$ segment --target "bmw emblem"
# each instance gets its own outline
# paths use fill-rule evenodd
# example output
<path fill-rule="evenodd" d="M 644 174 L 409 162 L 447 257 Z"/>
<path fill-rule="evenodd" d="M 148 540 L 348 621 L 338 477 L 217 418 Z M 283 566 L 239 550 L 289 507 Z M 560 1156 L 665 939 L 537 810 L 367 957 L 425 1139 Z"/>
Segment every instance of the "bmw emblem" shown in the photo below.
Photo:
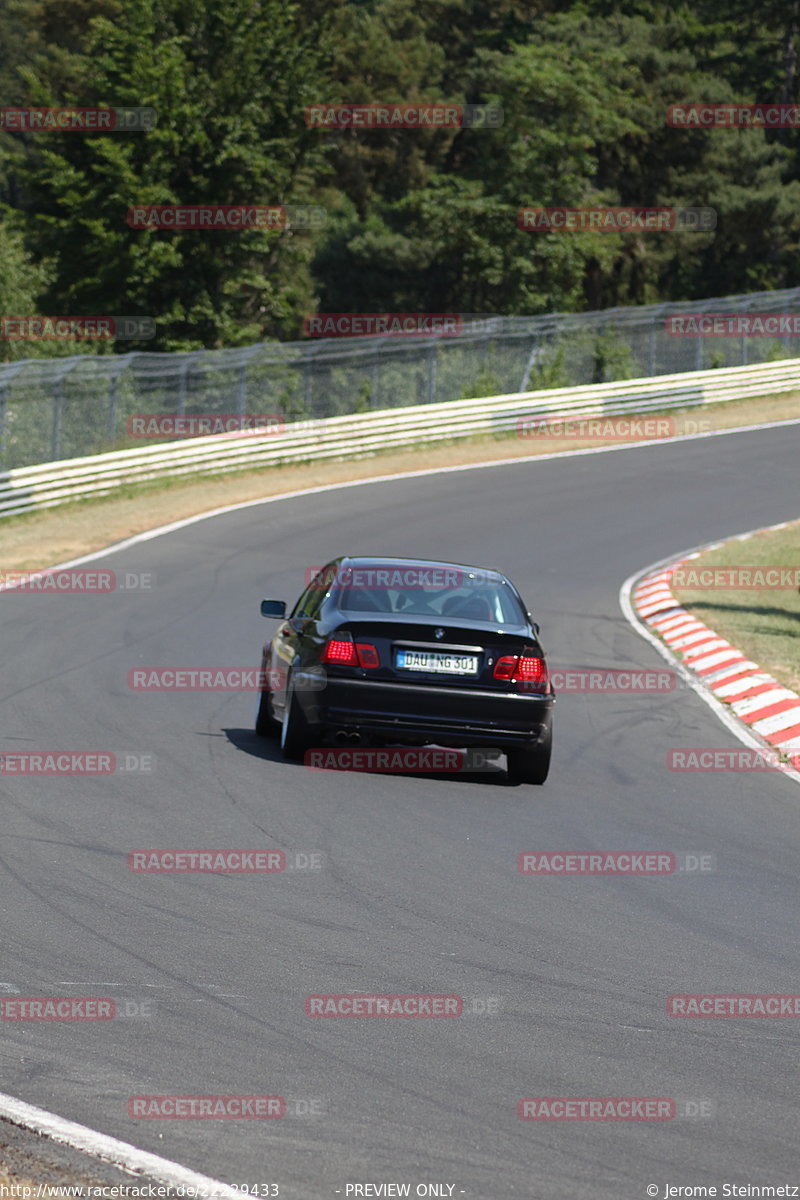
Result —
<path fill-rule="evenodd" d="M 445 631 L 441 628 L 436 628 L 434 632 L 436 639 L 441 640 L 445 635 Z"/>

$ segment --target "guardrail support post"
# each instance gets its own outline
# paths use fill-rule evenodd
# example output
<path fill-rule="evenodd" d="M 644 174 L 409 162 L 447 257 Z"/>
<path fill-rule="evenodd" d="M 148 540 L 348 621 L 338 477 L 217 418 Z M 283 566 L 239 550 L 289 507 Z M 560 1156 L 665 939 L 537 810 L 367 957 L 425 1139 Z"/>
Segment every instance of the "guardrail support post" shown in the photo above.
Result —
<path fill-rule="evenodd" d="M 51 461 L 59 460 L 60 454 L 61 432 L 62 404 L 62 384 L 63 376 L 59 376 L 55 383 L 53 393 L 53 413 L 51 447 Z"/>
<path fill-rule="evenodd" d="M 181 366 L 179 378 L 179 389 L 177 415 L 184 415 L 186 406 L 187 379 L 189 368 L 189 361 L 187 360 Z"/>
<path fill-rule="evenodd" d="M 313 397 L 313 364 L 310 360 L 309 355 L 306 353 L 303 358 L 303 401 L 306 415 L 310 416 L 313 411 L 312 405 Z"/>
<path fill-rule="evenodd" d="M 237 400 L 237 414 L 244 415 L 246 408 L 246 365 L 242 364 L 239 368 L 238 373 Z"/>
<path fill-rule="evenodd" d="M 112 373 L 109 394 L 109 400 L 107 430 L 107 436 L 112 445 L 116 442 L 117 405 L 117 388 L 119 372 Z"/>
<path fill-rule="evenodd" d="M 529 355 L 523 375 L 519 390 L 522 394 L 529 390 L 530 378 L 533 367 L 538 357 L 539 347 L 539 339 L 538 335 L 534 334 Z"/>
<path fill-rule="evenodd" d="M 370 400 L 370 406 L 373 410 L 378 408 L 379 386 L 380 356 L 379 352 L 384 339 L 377 339 L 375 344 L 371 369 L 372 381 L 372 386 Z"/>

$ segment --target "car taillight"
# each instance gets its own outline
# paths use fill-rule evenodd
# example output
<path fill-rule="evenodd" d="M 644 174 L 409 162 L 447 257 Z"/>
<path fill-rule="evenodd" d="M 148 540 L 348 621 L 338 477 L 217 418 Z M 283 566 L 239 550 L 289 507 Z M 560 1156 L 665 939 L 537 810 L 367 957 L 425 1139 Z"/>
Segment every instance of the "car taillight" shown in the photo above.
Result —
<path fill-rule="evenodd" d="M 364 643 L 355 643 L 349 639 L 341 637 L 333 637 L 328 641 L 323 655 L 322 662 L 338 665 L 357 666 L 367 669 L 374 669 L 380 666 L 378 651 L 373 645 Z"/>
<path fill-rule="evenodd" d="M 543 659 L 528 655 L 520 656 L 503 656 L 498 659 L 493 672 L 494 678 L 521 683 L 528 689 L 544 687 L 548 686 L 548 674 L 546 665 Z"/>
<path fill-rule="evenodd" d="M 359 665 L 363 668 L 370 669 L 374 669 L 380 666 L 379 656 L 376 648 L 372 644 L 357 643 L 355 647 Z"/>
<path fill-rule="evenodd" d="M 328 641 L 323 655 L 322 662 L 332 664 L 358 666 L 355 644 L 350 640 L 333 637 Z"/>
<path fill-rule="evenodd" d="M 548 673 L 544 660 L 538 657 L 522 655 L 520 659 L 513 678 L 519 682 L 541 684 L 546 684 L 548 680 Z"/>

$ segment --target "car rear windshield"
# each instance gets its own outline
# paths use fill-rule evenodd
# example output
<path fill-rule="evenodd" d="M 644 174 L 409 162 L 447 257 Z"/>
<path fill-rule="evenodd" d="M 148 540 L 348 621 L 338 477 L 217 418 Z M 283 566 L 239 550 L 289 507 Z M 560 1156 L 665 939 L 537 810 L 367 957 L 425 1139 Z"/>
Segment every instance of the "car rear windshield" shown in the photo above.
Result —
<path fill-rule="evenodd" d="M 526 622 L 526 617 L 508 584 L 501 580 L 490 578 L 478 571 L 469 572 L 459 568 L 390 567 L 355 567 L 341 570 L 333 589 L 339 608 L 348 611 L 411 615 L 446 620 L 450 619 L 518 625 Z"/>

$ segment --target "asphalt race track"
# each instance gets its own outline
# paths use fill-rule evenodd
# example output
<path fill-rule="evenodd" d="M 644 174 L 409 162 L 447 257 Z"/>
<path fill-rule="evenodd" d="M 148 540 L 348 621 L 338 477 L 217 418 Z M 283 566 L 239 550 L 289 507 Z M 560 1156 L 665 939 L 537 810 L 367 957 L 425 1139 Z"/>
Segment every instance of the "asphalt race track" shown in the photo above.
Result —
<path fill-rule="evenodd" d="M 307 569 L 341 553 L 416 555 L 499 567 L 516 582 L 537 618 L 551 665 L 666 666 L 622 617 L 617 594 L 627 575 L 683 548 L 798 515 L 800 425 L 648 447 L 360 486 L 232 512 L 112 555 L 98 566 L 157 574 L 153 590 L 82 596 L 1 594 L 2 724 L 0 751 L 82 750 L 155 755 L 155 770 L 104 777 L 2 778 L 0 994 L 111 997 L 134 1015 L 109 1021 L 2 1023 L 2 1090 L 230 1183 L 278 1183 L 284 1200 L 345 1196 L 348 1183 L 453 1184 L 453 1197 L 638 1200 L 650 1185 L 799 1184 L 796 1086 L 800 1021 L 668 1018 L 665 999 L 674 992 L 800 992 L 798 865 L 800 861 L 800 790 L 779 772 L 675 773 L 665 766 L 670 747 L 740 747 L 696 695 L 683 688 L 661 695 L 562 695 L 556 704 L 554 768 L 544 788 L 507 786 L 503 771 L 461 778 L 314 771 L 282 762 L 277 746 L 253 737 L 253 692 L 131 692 L 126 674 L 134 666 L 257 666 L 261 643 L 275 627 L 258 615 L 262 594 L 295 600 Z M 717 856 L 715 873 L 661 877 L 529 877 L 516 871 L 520 851 L 596 849 L 705 852 Z M 125 865 L 128 851 L 149 847 L 278 848 L 290 855 L 322 854 L 320 869 L 268 874 L 135 874 Z M 632 1096 L 707 1101 L 702 1118 L 624 1122 L 519 1120 L 516 1102 L 528 1096 Z M 459 994 L 468 1012 L 456 1019 L 310 1019 L 303 1008 L 309 993 Z M 146 1094 L 283 1095 L 290 1109 L 281 1120 L 147 1120 L 128 1117 L 128 1097 Z"/>

